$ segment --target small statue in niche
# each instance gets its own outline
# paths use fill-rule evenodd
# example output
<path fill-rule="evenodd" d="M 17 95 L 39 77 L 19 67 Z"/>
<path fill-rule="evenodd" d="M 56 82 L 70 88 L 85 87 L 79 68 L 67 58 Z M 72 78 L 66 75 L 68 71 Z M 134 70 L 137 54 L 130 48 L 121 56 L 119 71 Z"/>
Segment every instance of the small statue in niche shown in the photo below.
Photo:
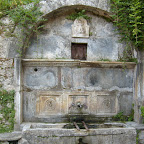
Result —
<path fill-rule="evenodd" d="M 72 26 L 72 37 L 81 37 L 81 38 L 83 37 L 86 38 L 84 37 L 88 38 L 89 36 L 89 27 L 87 23 L 86 19 L 82 18 L 77 18 L 74 22 L 74 24 Z"/>

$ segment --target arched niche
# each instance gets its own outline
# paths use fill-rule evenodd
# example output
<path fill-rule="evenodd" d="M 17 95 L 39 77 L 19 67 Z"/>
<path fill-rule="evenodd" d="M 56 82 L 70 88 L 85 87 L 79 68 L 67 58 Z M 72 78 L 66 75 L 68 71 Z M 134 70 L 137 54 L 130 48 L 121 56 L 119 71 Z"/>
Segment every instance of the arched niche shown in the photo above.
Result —
<path fill-rule="evenodd" d="M 44 23 L 49 23 L 49 20 L 56 19 L 60 17 L 65 16 L 64 18 L 66 19 L 66 15 L 68 16 L 70 14 L 76 11 L 78 11 L 84 9 L 87 11 L 87 12 L 99 17 L 111 20 L 110 13 L 104 10 L 100 9 L 96 7 L 90 6 L 88 4 L 84 5 L 69 5 L 69 6 L 65 4 L 64 4 L 60 6 L 59 7 L 54 9 L 55 10 L 50 9 L 48 5 L 46 7 L 45 5 L 45 10 L 47 7 L 47 14 L 44 10 L 43 6 L 42 5 L 41 11 L 45 12 L 44 13 L 43 18 L 47 19 L 48 20 Z M 10 38 L 12 39 L 8 40 L 7 50 L 7 54 L 8 58 L 14 58 L 19 57 L 19 53 L 17 53 L 17 49 L 21 50 L 23 54 L 22 57 L 25 58 L 26 58 L 25 55 L 28 50 L 22 49 L 15 38 Z M 38 56 L 38 58 L 42 58 L 42 56 Z M 83 43 L 83 41 L 81 42 L 77 42 L 79 43 Z M 38 50 L 34 50 L 36 54 L 36 52 Z M 71 22 L 69 21 L 72 25 L 72 20 Z M 74 40 L 71 42 L 75 41 L 77 40 Z M 32 40 L 34 38 L 33 36 Z M 42 54 L 42 49 L 41 52 Z M 44 58 L 46 58 L 45 56 Z"/>
<path fill-rule="evenodd" d="M 62 58 L 67 59 L 71 59 L 71 51 L 72 43 L 83 44 L 87 44 L 87 60 L 93 61 L 101 59 L 101 58 L 106 59 L 117 60 L 118 58 L 118 54 L 119 54 L 121 50 L 122 44 L 118 42 L 118 36 L 114 33 L 115 28 L 110 20 L 111 20 L 110 13 L 100 9 L 84 5 L 71 5 L 73 6 L 69 6 L 61 7 L 51 12 L 44 15 L 43 17 L 48 20 L 44 23 L 45 27 L 40 31 L 41 34 L 37 36 L 33 35 L 30 40 L 30 44 L 28 48 L 22 50 L 23 52 L 23 58 L 31 59 L 57 59 Z M 88 24 L 90 27 L 89 37 L 87 38 L 73 38 L 72 35 L 72 26 L 74 22 L 72 20 L 68 20 L 67 17 L 71 14 L 78 11 L 82 10 L 85 9 L 87 14 L 87 15 L 91 17 L 91 20 L 88 20 Z M 14 46 L 11 46 L 11 48 L 9 52 L 14 54 L 14 49 L 13 51 Z M 17 55 L 13 55 L 14 58 Z"/>

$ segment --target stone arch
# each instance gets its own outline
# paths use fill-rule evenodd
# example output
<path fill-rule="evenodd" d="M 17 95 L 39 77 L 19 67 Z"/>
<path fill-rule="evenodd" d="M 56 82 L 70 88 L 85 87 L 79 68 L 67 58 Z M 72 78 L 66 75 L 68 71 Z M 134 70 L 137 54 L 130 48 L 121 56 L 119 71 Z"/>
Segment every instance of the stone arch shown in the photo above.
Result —
<path fill-rule="evenodd" d="M 47 16 L 51 14 L 55 14 L 64 12 L 73 10 L 74 9 L 84 9 L 88 11 L 92 12 L 97 15 L 107 18 L 111 18 L 108 4 L 107 0 L 103 3 L 103 6 L 101 3 L 104 1 L 100 1 L 100 5 L 99 3 L 96 3 L 96 0 L 89 0 L 87 3 L 85 0 L 81 0 L 81 2 L 77 2 L 76 0 L 72 0 L 76 2 L 73 3 L 70 1 L 69 0 L 67 4 L 67 1 L 62 0 L 60 1 L 57 2 L 56 0 L 55 0 L 56 2 L 57 3 L 52 5 L 51 3 L 43 1 L 41 3 L 41 10 L 44 14 L 44 16 Z M 64 1 L 64 3 L 60 4 L 61 2 L 62 1 Z M 53 6 L 55 7 L 52 7 Z"/>
<path fill-rule="evenodd" d="M 102 11 L 109 12 L 110 10 L 109 0 L 87 0 L 89 1 L 83 0 L 58 0 L 60 1 L 56 0 L 50 1 L 45 0 L 47 1 L 42 1 L 40 2 L 41 6 L 41 10 L 43 11 L 44 15 L 56 10 L 61 8 L 68 7 L 79 6 L 83 6 L 91 8 L 92 11 L 95 11 L 95 9 Z"/>
<path fill-rule="evenodd" d="M 56 1 L 58 0 L 54 0 L 52 1 L 41 1 L 40 4 L 41 10 L 44 14 L 43 15 L 44 18 L 49 19 L 50 17 L 57 16 L 61 15 L 62 13 L 71 12 L 75 10 L 75 9 L 80 10 L 85 9 L 87 11 L 91 12 L 96 15 L 103 17 L 107 19 L 111 19 L 111 18 L 109 10 L 110 8 L 107 0 L 91 0 L 87 1 L 83 0 L 79 1 L 75 0 L 68 1 L 70 0 L 62 0 Z M 16 51 L 18 48 L 17 42 L 15 38 L 13 38 L 9 40 L 9 43 L 7 49 L 7 56 L 8 58 L 12 58 L 19 57 L 19 55 Z M 20 49 L 22 50 L 25 54 L 25 50 Z"/>

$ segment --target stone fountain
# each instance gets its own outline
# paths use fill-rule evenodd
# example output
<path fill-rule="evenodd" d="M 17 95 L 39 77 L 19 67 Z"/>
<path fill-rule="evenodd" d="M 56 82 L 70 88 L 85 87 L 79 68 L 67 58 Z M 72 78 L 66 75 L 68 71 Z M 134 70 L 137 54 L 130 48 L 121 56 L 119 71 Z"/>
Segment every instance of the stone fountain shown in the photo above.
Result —
<path fill-rule="evenodd" d="M 31 40 L 31 44 L 26 51 L 23 59 L 15 59 L 15 65 L 16 69 L 15 74 L 16 88 L 17 86 L 16 99 L 17 103 L 16 108 L 16 122 L 15 129 L 22 129 L 22 139 L 21 143 L 40 144 L 125 144 L 135 144 L 136 132 L 135 128 L 133 128 L 125 124 L 112 122 L 112 117 L 119 112 L 123 111 L 125 115 L 129 115 L 131 112 L 133 100 L 133 80 L 135 64 L 136 63 L 124 62 L 97 61 L 100 60 L 108 59 L 112 61 L 116 61 L 122 53 L 122 48 L 124 44 L 118 42 L 119 36 L 114 31 L 114 27 L 112 23 L 107 21 L 102 17 L 105 11 L 93 7 L 90 10 L 90 6 L 76 4 L 72 6 L 66 6 L 47 14 L 48 21 L 41 32 L 38 39 L 34 36 Z M 88 10 L 87 15 L 91 17 L 91 22 L 83 18 L 77 19 L 74 22 L 70 20 L 66 19 L 69 13 L 73 13 L 75 9 L 79 10 L 84 9 Z M 99 10 L 99 15 L 95 14 Z M 44 4 L 42 8 L 47 7 Z M 109 16 L 105 14 L 107 18 Z"/>
<path fill-rule="evenodd" d="M 92 62 L 76 60 L 58 60 L 52 61 L 41 59 L 42 60 L 28 59 L 23 59 L 22 62 L 24 67 L 23 76 L 23 123 L 20 125 L 23 130 L 23 138 L 27 140 L 30 143 L 66 143 L 73 144 L 82 142 L 84 143 L 93 144 L 96 142 L 102 144 L 111 144 L 112 140 L 114 144 L 120 144 L 125 143 L 130 144 L 134 144 L 136 132 L 134 128 L 130 127 L 125 124 L 119 123 L 111 123 L 112 117 L 120 111 L 124 110 L 128 115 L 131 109 L 131 105 L 127 105 L 130 101 L 132 97 L 132 81 L 134 64 L 130 63 L 125 63 L 125 70 L 123 70 L 123 63 L 103 62 Z M 121 83 L 122 80 L 125 83 Z"/>

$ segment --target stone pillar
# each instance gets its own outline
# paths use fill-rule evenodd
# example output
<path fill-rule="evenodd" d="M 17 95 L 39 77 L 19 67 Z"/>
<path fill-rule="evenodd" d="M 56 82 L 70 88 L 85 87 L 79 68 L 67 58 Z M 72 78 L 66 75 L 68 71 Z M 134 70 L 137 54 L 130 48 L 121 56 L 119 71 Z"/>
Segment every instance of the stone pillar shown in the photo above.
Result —
<path fill-rule="evenodd" d="M 144 106 L 144 51 L 140 51 L 139 53 L 138 51 L 138 63 L 135 70 L 134 83 L 134 112 L 135 110 L 134 118 L 135 122 L 140 123 L 142 123 L 141 110 L 141 106 Z"/>
<path fill-rule="evenodd" d="M 15 58 L 14 61 L 14 78 L 15 92 L 16 92 L 15 97 L 15 111 L 16 111 L 15 115 L 16 123 L 14 129 L 16 130 L 20 130 L 20 125 L 22 122 L 22 91 L 21 93 L 22 89 L 21 84 L 22 76 L 21 78 L 22 73 L 22 69 L 21 60 L 20 58 Z"/>

